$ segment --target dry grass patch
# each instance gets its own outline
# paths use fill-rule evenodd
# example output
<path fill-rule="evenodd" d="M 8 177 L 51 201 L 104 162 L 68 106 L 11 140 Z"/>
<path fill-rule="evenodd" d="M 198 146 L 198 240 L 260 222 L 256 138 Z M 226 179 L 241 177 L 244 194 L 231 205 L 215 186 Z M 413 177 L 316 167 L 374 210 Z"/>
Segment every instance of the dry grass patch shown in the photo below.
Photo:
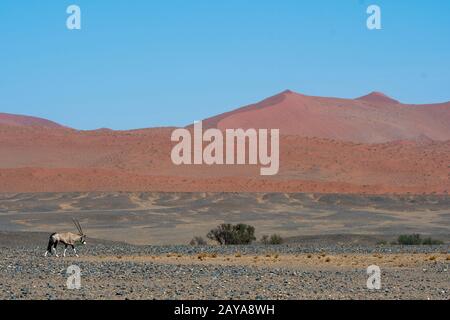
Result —
<path fill-rule="evenodd" d="M 205 253 L 201 253 L 197 255 L 197 258 L 201 261 L 203 261 L 205 258 L 206 260 L 207 254 Z"/>

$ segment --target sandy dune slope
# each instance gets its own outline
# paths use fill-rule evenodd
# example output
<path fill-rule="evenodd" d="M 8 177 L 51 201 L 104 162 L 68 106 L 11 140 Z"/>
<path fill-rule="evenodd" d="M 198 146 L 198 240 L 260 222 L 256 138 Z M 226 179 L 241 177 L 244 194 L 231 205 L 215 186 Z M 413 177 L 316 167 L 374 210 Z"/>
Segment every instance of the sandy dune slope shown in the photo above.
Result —
<path fill-rule="evenodd" d="M 285 134 L 367 143 L 380 143 L 399 140 L 413 140 L 419 137 L 426 137 L 430 139 L 444 141 L 450 139 L 450 102 L 430 105 L 404 105 L 380 93 L 372 93 L 368 95 L 354 100 L 350 99 L 330 98 L 307 96 L 290 91 L 286 91 L 256 104 L 208 119 L 205 123 L 205 127 L 216 127 L 221 129 L 232 128 L 279 128 L 281 133 Z"/>
<path fill-rule="evenodd" d="M 420 105 L 404 105 L 379 93 L 375 93 L 354 100 L 311 97 L 287 91 L 256 104 L 205 120 L 204 128 L 280 128 L 282 134 L 280 144 L 280 173 L 275 176 L 260 177 L 259 166 L 174 166 L 169 156 L 174 145 L 169 139 L 173 128 L 157 128 L 126 131 L 101 130 L 91 131 L 80 131 L 64 127 L 42 119 L 0 114 L 0 192 L 81 191 L 211 191 L 362 193 L 432 193 L 447 194 L 450 189 L 450 104 Z"/>

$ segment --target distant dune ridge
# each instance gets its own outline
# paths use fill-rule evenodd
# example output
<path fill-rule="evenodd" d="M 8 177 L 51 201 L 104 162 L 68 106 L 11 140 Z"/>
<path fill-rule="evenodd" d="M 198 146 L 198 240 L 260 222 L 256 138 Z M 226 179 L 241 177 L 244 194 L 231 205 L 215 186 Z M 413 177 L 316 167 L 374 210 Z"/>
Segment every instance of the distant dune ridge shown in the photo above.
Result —
<path fill-rule="evenodd" d="M 355 100 L 347 99 L 315 97 L 307 96 L 290 91 L 286 91 L 282 93 L 252 105 L 208 119 L 204 123 L 204 127 L 231 128 L 279 128 L 282 134 L 297 135 L 305 137 L 316 137 L 344 141 L 368 143 L 380 143 L 399 140 L 409 140 L 424 136 L 428 137 L 432 140 L 443 141 L 450 140 L 450 103 L 427 105 L 405 105 L 380 93 L 375 92 Z"/>
<path fill-rule="evenodd" d="M 327 98 L 302 95 L 288 90 L 257 103 L 204 120 L 203 128 L 233 129 L 237 128 L 280 129 L 280 173 L 273 177 L 261 177 L 257 166 L 174 166 L 169 158 L 173 144 L 169 139 L 173 128 L 155 128 L 127 131 L 100 130 L 78 131 L 44 119 L 0 113 L 0 192 L 79 191 L 155 191 L 296 192 L 351 193 L 432 193 L 447 194 L 450 188 L 450 103 L 419 105 L 406 105 L 381 93 L 375 92 L 356 99 Z"/>
<path fill-rule="evenodd" d="M 9 114 L 5 113 L 0 113 L 0 126 L 4 125 L 9 126 L 31 127 L 50 128 L 58 129 L 59 128 L 64 128 L 60 124 L 44 119 L 36 117 L 20 115 Z"/>

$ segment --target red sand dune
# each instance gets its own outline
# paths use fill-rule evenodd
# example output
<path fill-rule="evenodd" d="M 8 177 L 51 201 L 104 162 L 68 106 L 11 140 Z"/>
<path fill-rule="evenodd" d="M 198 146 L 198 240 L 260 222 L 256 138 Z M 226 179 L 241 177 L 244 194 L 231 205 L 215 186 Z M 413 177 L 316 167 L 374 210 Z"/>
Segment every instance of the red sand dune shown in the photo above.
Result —
<path fill-rule="evenodd" d="M 17 115 L 4 113 L 0 113 L 0 125 L 13 126 L 31 126 L 35 127 L 56 128 L 63 128 L 63 126 L 51 121 L 45 119 L 34 117 L 21 115 Z"/>
<path fill-rule="evenodd" d="M 420 136 L 426 136 L 433 140 L 443 141 L 450 140 L 450 102 L 430 105 L 404 105 L 380 93 L 373 93 L 355 100 L 306 96 L 289 91 L 286 91 L 256 104 L 244 107 L 206 120 L 203 125 L 208 128 L 215 127 L 220 129 L 233 128 L 279 128 L 282 134 L 297 135 L 307 137 L 315 137 L 346 141 L 369 143 L 380 143 L 398 140 L 415 139 Z"/>
<path fill-rule="evenodd" d="M 435 193 L 446 194 L 450 189 L 450 134 L 449 103 L 423 106 L 407 106 L 378 93 L 354 100 L 308 97 L 288 91 L 259 103 L 205 121 L 206 127 L 230 128 L 241 127 L 281 128 L 280 172 L 277 176 L 265 177 L 259 176 L 259 166 L 174 166 L 170 159 L 171 148 L 170 135 L 174 128 L 159 128 L 128 131 L 99 130 L 93 131 L 77 131 L 40 119 L 0 114 L 0 192 L 125 191 L 156 191 L 295 192 L 354 193 Z"/>

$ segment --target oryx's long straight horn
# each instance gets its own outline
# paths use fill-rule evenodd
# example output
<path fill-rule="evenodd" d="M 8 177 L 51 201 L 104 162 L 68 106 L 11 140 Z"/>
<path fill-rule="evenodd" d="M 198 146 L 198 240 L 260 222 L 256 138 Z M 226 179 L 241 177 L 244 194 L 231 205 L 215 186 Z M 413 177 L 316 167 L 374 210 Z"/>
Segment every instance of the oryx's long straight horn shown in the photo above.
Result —
<path fill-rule="evenodd" d="M 81 235 L 85 236 L 84 235 L 84 233 L 82 228 L 81 225 L 77 219 L 77 222 Z"/>
<path fill-rule="evenodd" d="M 80 235 L 83 235 L 83 233 L 80 223 L 79 225 L 79 221 L 73 218 L 74 219 L 72 219 L 75 225 L 78 230 Z"/>
<path fill-rule="evenodd" d="M 81 232 L 77 223 L 76 219 L 74 218 L 72 218 L 72 220 L 77 229 L 80 234 Z"/>

